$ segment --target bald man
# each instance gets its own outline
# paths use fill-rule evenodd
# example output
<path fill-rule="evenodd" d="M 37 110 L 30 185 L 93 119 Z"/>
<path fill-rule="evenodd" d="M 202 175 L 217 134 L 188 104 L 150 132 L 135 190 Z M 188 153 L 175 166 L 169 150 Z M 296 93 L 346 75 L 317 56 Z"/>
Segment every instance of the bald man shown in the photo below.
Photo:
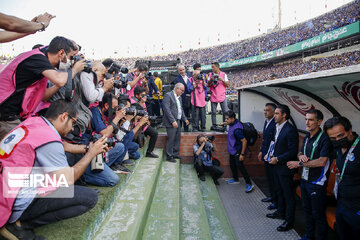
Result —
<path fill-rule="evenodd" d="M 81 72 L 80 76 L 80 80 L 82 91 L 87 102 L 85 105 L 88 105 L 101 101 L 105 93 L 112 89 L 114 83 L 113 78 L 111 79 L 104 79 L 104 76 L 106 72 L 106 68 L 105 67 L 102 63 L 98 61 L 94 61 L 92 64 L 92 72 L 89 73 L 85 72 Z M 104 83 L 102 87 L 98 87 L 99 82 L 100 82 L 103 81 Z"/>
<path fill-rule="evenodd" d="M 182 94 L 181 96 L 182 102 L 182 107 L 186 118 L 189 118 L 190 116 L 191 105 L 190 98 L 190 94 L 191 84 L 189 80 L 191 76 L 186 71 L 186 69 L 184 65 L 179 65 L 178 67 L 178 71 L 179 75 L 175 78 L 174 84 L 181 83 L 185 86 L 185 90 Z M 189 131 L 189 127 L 187 125 L 181 124 L 184 125 L 184 131 L 187 132 Z"/>

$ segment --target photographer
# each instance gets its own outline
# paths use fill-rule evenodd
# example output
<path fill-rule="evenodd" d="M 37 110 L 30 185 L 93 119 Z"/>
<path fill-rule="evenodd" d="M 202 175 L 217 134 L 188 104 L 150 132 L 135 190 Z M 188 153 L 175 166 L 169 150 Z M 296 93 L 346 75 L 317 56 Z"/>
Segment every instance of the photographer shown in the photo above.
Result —
<path fill-rule="evenodd" d="M 76 53 L 77 48 L 71 40 L 58 36 L 51 41 L 48 47 L 32 50 L 24 53 L 18 56 L 1 71 L 0 76 L 0 140 L 13 128 L 23 120 L 33 115 L 41 100 L 46 101 L 60 88 L 66 84 L 69 77 L 72 78 L 84 68 L 84 61 L 81 61 L 73 66 L 72 71 L 66 72 L 61 72 L 56 70 L 59 66 L 61 62 L 68 63 L 71 56 Z M 48 80 L 56 85 L 52 88 L 47 88 Z"/>
<path fill-rule="evenodd" d="M 133 96 L 130 100 L 135 106 L 136 107 L 138 111 L 137 115 L 147 115 L 146 110 L 146 105 L 145 105 L 147 98 L 146 92 L 145 88 L 138 86 L 137 86 L 134 91 L 135 96 Z M 158 158 L 157 157 L 159 156 L 154 153 L 153 152 L 157 140 L 158 134 L 157 130 L 151 126 L 146 126 L 143 131 L 144 135 L 150 137 L 148 148 L 146 153 L 146 157 Z M 150 125 L 150 121 L 148 124 Z"/>
<path fill-rule="evenodd" d="M 211 175 L 215 184 L 219 186 L 218 178 L 220 178 L 224 172 L 224 170 L 218 166 L 217 166 L 213 164 L 212 155 L 211 151 L 217 151 L 215 144 L 212 144 L 214 140 L 214 137 L 206 137 L 205 135 L 201 134 L 197 136 L 197 140 L 196 145 L 195 143 L 193 147 L 194 155 L 194 167 L 195 167 L 199 177 L 201 181 L 205 181 L 205 172 L 209 172 Z"/>
<path fill-rule="evenodd" d="M 105 93 L 112 89 L 114 84 L 113 78 L 109 79 L 105 79 L 104 76 L 106 72 L 106 68 L 105 67 L 102 63 L 98 61 L 94 61 L 92 64 L 92 71 L 90 72 L 81 72 L 80 76 L 80 80 L 82 91 L 84 95 L 87 105 L 102 101 L 104 94 Z M 102 86 L 98 86 L 101 81 L 103 82 Z"/>
<path fill-rule="evenodd" d="M 58 182 L 60 177 L 64 177 L 66 182 L 72 188 L 64 187 L 56 188 L 55 191 L 51 189 L 45 197 L 41 197 L 38 193 L 39 188 L 12 188 L 8 185 L 8 181 L 3 181 L 5 178 L 5 171 L 0 176 L 2 184 L 7 184 L 6 189 L 16 191 L 16 197 L 6 198 L 2 193 L 0 196 L 1 213 L 0 224 L 0 231 L 1 235 L 5 234 L 10 239 L 40 239 L 35 236 L 33 229 L 39 226 L 78 216 L 92 209 L 97 204 L 97 194 L 95 190 L 87 187 L 72 185 L 85 171 L 85 170 L 95 156 L 106 151 L 106 138 L 102 138 L 95 143 L 91 143 L 85 155 L 73 166 L 69 168 L 61 138 L 65 136 L 71 129 L 77 117 L 76 109 L 69 103 L 62 100 L 52 103 L 45 116 L 46 117 L 35 117 L 29 118 L 18 126 L 0 143 L 2 147 L 13 145 L 13 150 L 9 154 L 2 157 L 3 166 L 16 168 L 21 167 L 27 167 L 28 171 L 22 173 L 27 175 L 31 173 L 34 174 L 52 174 L 57 177 Z M 73 188 L 74 197 L 67 198 L 63 196 L 71 194 Z M 27 134 L 23 135 L 23 129 L 27 129 Z M 34 167 L 41 167 L 41 172 L 36 169 Z"/>
<path fill-rule="evenodd" d="M 92 107 L 91 110 L 93 117 L 91 125 L 93 132 L 100 134 L 105 137 L 112 138 L 118 131 L 118 124 L 121 119 L 125 117 L 125 109 L 117 110 L 118 103 L 118 99 L 114 95 L 110 93 L 106 93 L 100 103 L 98 107 Z M 132 172 L 121 164 L 126 153 L 124 144 L 120 142 L 116 142 L 114 147 L 109 151 L 108 155 L 108 159 L 104 159 L 105 164 L 103 171 L 96 173 L 91 171 L 90 165 L 87 169 L 85 175 L 85 181 L 94 185 L 99 186 L 113 186 L 117 184 L 119 180 L 117 173 L 121 173 L 128 174 Z M 115 111 L 115 116 L 110 123 L 109 121 L 109 114 L 110 100 Z"/>
<path fill-rule="evenodd" d="M 226 74 L 224 72 L 220 71 L 220 66 L 218 62 L 214 62 L 211 66 L 213 72 L 209 74 L 210 79 L 208 82 L 210 90 L 212 93 L 210 98 L 211 104 L 212 126 L 216 125 L 216 118 L 217 106 L 219 102 L 221 107 L 221 108 L 223 116 L 223 121 L 225 121 L 225 114 L 228 110 L 227 102 L 226 97 L 226 88 L 230 86 L 230 84 Z"/>
<path fill-rule="evenodd" d="M 205 92 L 206 84 L 204 80 L 204 76 L 201 74 L 199 70 L 195 70 L 192 77 L 189 80 L 191 84 L 191 86 L 189 90 L 191 93 L 192 114 L 193 118 L 193 132 L 198 132 L 200 129 L 204 132 L 206 129 L 206 119 L 205 108 L 206 104 L 205 97 Z M 200 116 L 201 124 L 201 128 L 199 128 L 199 114 Z"/>
<path fill-rule="evenodd" d="M 146 64 L 141 63 L 135 68 L 134 72 L 130 73 L 127 74 L 126 79 L 127 84 L 128 82 L 127 89 L 127 95 L 128 93 L 130 100 L 134 95 L 134 93 L 135 87 L 140 86 L 142 86 L 146 91 L 147 94 L 149 91 L 147 84 L 147 80 L 145 77 L 145 75 L 149 68 L 148 67 Z"/>

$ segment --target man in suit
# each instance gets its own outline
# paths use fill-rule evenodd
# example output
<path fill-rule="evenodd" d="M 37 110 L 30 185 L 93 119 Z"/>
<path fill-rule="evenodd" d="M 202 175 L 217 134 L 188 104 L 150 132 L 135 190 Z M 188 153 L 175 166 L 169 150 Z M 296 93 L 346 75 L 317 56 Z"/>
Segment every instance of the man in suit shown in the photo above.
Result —
<path fill-rule="evenodd" d="M 175 84 L 180 83 L 181 83 L 185 86 L 185 90 L 184 91 L 181 95 L 182 103 L 182 107 L 185 115 L 187 119 L 188 118 L 190 117 L 191 108 L 190 97 L 191 91 L 190 93 L 189 87 L 189 85 L 191 89 L 191 84 L 189 80 L 191 76 L 192 75 L 188 75 L 184 66 L 183 65 L 179 65 L 178 67 L 178 71 L 179 75 L 175 78 L 174 82 Z M 184 131 L 187 132 L 189 131 L 189 127 L 188 125 L 184 125 Z"/>
<path fill-rule="evenodd" d="M 176 162 L 175 158 L 180 159 L 179 152 L 181 138 L 181 134 L 180 121 L 184 121 L 187 126 L 189 122 L 187 119 L 181 106 L 182 101 L 180 97 L 185 91 L 185 86 L 181 83 L 176 83 L 173 91 L 166 93 L 163 99 L 163 109 L 164 113 L 163 120 L 163 124 L 166 128 L 167 133 L 166 156 L 166 160 L 172 162 Z"/>
<path fill-rule="evenodd" d="M 269 150 L 270 144 L 275 135 L 276 125 L 274 117 L 276 106 L 274 103 L 267 103 L 265 106 L 264 110 L 264 114 L 266 119 L 264 124 L 262 145 L 259 153 L 258 156 L 259 161 L 264 161 L 265 167 L 266 178 L 267 178 L 269 188 L 270 196 L 263 199 L 262 198 L 262 202 L 272 202 L 272 204 L 268 206 L 268 210 L 272 210 L 276 208 L 277 206 L 276 194 L 274 188 L 273 166 L 268 162 L 264 160 L 263 156 L 265 156 Z"/>
<path fill-rule="evenodd" d="M 298 145 L 298 133 L 296 128 L 288 122 L 290 115 L 290 110 L 288 106 L 284 105 L 278 105 L 275 111 L 274 117 L 276 124 L 276 130 L 273 142 L 274 146 L 273 150 L 268 152 L 264 159 L 274 166 L 274 177 L 275 189 L 278 200 L 278 210 L 265 216 L 271 218 L 286 219 L 277 229 L 279 231 L 287 231 L 293 228 L 295 215 L 295 198 L 293 186 L 293 177 L 296 170 L 287 168 L 287 162 L 297 159 Z"/>

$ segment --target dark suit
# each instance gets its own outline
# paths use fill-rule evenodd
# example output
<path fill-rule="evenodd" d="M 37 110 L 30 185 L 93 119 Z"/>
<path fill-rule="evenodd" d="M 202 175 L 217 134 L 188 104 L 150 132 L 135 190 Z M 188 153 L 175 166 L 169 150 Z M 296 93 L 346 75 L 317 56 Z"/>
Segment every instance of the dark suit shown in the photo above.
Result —
<path fill-rule="evenodd" d="M 186 84 L 182 76 L 180 74 L 175 78 L 174 83 L 174 84 L 181 83 L 185 86 L 185 90 L 183 94 L 181 95 L 182 103 L 182 107 L 184 111 L 185 116 L 188 118 L 190 117 L 191 105 L 189 101 L 186 101 L 186 95 L 190 96 L 187 98 L 190 100 L 190 97 L 191 92 L 190 92 L 188 87 L 190 83 Z M 184 130 L 187 131 L 188 131 L 189 127 L 184 124 Z M 189 80 L 191 77 L 192 76 L 187 73 L 186 74 Z"/>
<path fill-rule="evenodd" d="M 166 93 L 163 99 L 163 110 L 164 114 L 163 119 L 163 125 L 166 127 L 167 135 L 166 154 L 168 158 L 180 155 L 179 154 L 180 143 L 181 137 L 181 129 L 180 124 L 181 120 L 186 121 L 187 119 L 185 115 L 183 110 L 181 108 L 181 119 L 177 119 L 178 113 L 178 108 L 173 90 L 170 92 Z M 176 129 L 172 125 L 173 122 L 177 122 L 178 126 Z M 180 100 L 180 106 L 181 104 L 181 97 Z"/>
<path fill-rule="evenodd" d="M 293 161 L 297 159 L 299 139 L 298 133 L 296 128 L 288 122 L 286 122 L 280 132 L 275 144 L 273 157 L 278 157 L 278 163 L 274 167 L 274 176 L 275 190 L 277 194 L 278 202 L 278 211 L 281 215 L 286 213 L 285 218 L 291 226 L 294 224 L 295 212 L 295 197 L 293 185 L 293 178 L 295 170 L 290 170 L 286 165 L 288 161 Z M 275 134 L 274 137 L 275 140 Z"/>
<path fill-rule="evenodd" d="M 265 167 L 265 171 L 268 183 L 270 195 L 274 204 L 277 205 L 277 201 L 275 189 L 274 184 L 274 166 L 273 166 L 266 161 L 265 162 L 264 157 L 267 153 L 271 142 L 274 138 L 276 129 L 276 125 L 274 117 L 270 122 L 266 128 L 267 122 L 268 121 L 265 121 L 263 131 L 263 136 L 262 145 L 260 151 L 262 154 L 262 160 L 264 161 Z"/>

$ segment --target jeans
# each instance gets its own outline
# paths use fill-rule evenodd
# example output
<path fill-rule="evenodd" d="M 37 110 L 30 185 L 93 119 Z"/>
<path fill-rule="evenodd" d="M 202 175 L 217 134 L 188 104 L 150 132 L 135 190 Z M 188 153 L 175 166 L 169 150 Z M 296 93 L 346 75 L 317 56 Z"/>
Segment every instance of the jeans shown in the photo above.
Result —
<path fill-rule="evenodd" d="M 114 164 L 115 165 L 119 164 L 123 161 L 124 157 L 126 154 L 125 147 L 123 143 L 117 142 L 114 148 L 113 148 L 108 152 L 108 156 L 109 160 L 105 165 L 104 163 L 104 170 L 100 172 L 96 173 L 92 172 L 91 169 L 91 164 L 88 166 L 84 174 L 86 182 L 97 186 L 104 186 L 102 187 L 112 186 L 116 185 L 119 181 L 119 176 L 109 167 Z"/>
<path fill-rule="evenodd" d="M 315 239 L 315 226 L 317 227 L 318 237 L 317 239 L 327 239 L 328 227 L 325 211 L 326 211 L 326 186 L 322 186 L 310 183 L 301 179 L 301 197 L 303 208 L 305 213 L 306 221 L 306 225 L 305 227 L 307 236 L 312 239 Z"/>
<path fill-rule="evenodd" d="M 217 104 L 219 103 L 211 102 L 211 109 L 212 121 L 212 125 L 215 125 L 216 123 L 216 116 Z M 227 105 L 227 101 L 226 99 L 222 102 L 220 102 L 220 104 L 222 112 L 223 118 L 223 122 L 225 122 L 225 113 L 229 110 Z"/>
<path fill-rule="evenodd" d="M 134 135 L 133 131 L 131 131 L 125 135 L 122 140 L 123 145 L 124 143 L 125 149 L 125 155 L 127 151 L 129 155 L 129 158 L 136 160 L 140 158 L 140 154 L 138 151 L 139 146 L 137 143 L 133 142 L 134 136 Z"/>
<path fill-rule="evenodd" d="M 343 206 L 339 200 L 338 201 L 336 215 L 336 222 L 337 230 L 341 240 L 352 240 L 359 239 L 360 233 L 360 215 L 355 213 Z"/>
<path fill-rule="evenodd" d="M 206 113 L 205 107 L 198 107 L 192 106 L 193 125 L 193 129 L 198 130 L 201 128 L 201 129 L 205 129 L 206 127 Z M 201 125 L 198 124 L 201 122 Z"/>
<path fill-rule="evenodd" d="M 74 185 L 74 198 L 49 198 L 53 192 L 45 198 L 36 198 L 29 206 L 24 212 L 19 219 L 23 227 L 27 229 L 32 229 L 39 226 L 51 223 L 70 218 L 78 216 L 88 211 L 93 208 L 96 204 L 98 199 L 97 192 L 93 189 L 86 187 Z M 59 188 L 56 194 L 59 194 L 59 191 L 66 191 L 66 188 Z"/>
<path fill-rule="evenodd" d="M 232 172 L 233 178 L 234 179 L 237 181 L 238 181 L 238 169 L 239 169 L 245 180 L 246 184 L 251 184 L 251 181 L 246 169 L 244 165 L 243 161 L 239 161 L 239 155 L 230 155 L 230 167 Z"/>
<path fill-rule="evenodd" d="M 221 176 L 224 172 L 224 170 L 218 166 L 206 166 L 202 164 L 195 163 L 194 166 L 199 176 L 204 176 L 205 172 L 209 172 L 214 181 L 215 180 L 216 180 L 221 177 Z"/>

